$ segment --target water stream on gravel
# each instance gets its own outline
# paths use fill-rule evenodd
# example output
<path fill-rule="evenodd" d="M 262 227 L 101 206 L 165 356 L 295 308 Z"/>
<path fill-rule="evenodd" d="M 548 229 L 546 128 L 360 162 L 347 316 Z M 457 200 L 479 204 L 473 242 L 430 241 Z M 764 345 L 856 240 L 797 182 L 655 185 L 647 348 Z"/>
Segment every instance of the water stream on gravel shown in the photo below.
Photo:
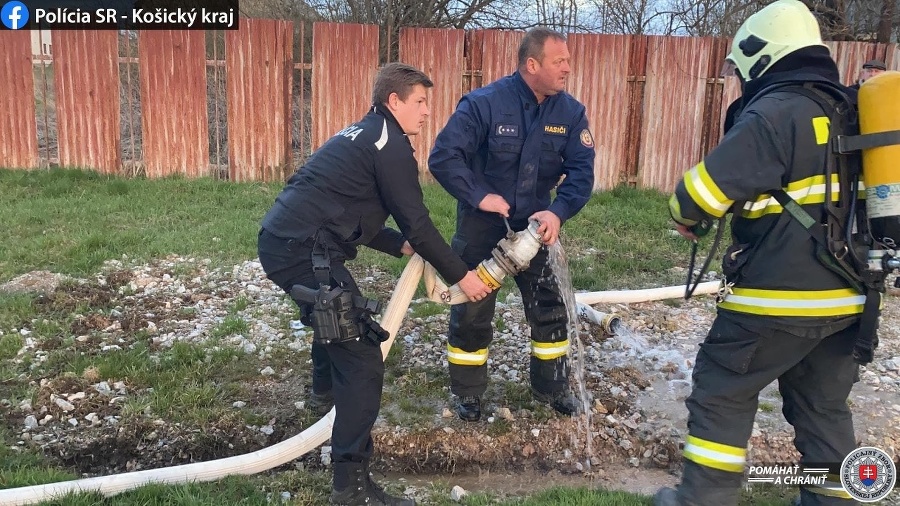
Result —
<path fill-rule="evenodd" d="M 577 416 L 578 432 L 582 433 L 584 438 L 586 460 L 583 464 L 588 471 L 591 465 L 591 460 L 594 456 L 592 448 L 591 396 L 587 389 L 585 378 L 585 349 L 579 335 L 579 317 L 567 259 L 560 241 L 556 241 L 549 249 L 549 264 L 557 280 L 567 311 L 567 333 L 569 340 L 569 362 L 573 376 L 576 382 L 578 396 L 581 403 L 581 414 Z M 577 446 L 576 434 L 573 434 L 573 446 Z"/>

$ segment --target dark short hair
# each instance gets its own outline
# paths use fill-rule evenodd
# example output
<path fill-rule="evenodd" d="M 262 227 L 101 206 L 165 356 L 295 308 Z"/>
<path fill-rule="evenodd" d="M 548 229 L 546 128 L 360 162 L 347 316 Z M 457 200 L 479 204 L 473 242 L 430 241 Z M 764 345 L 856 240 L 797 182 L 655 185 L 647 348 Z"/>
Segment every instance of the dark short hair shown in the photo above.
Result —
<path fill-rule="evenodd" d="M 518 54 L 518 66 L 523 68 L 528 58 L 533 58 L 539 61 L 542 61 L 544 47 L 546 40 L 550 38 L 566 42 L 566 36 L 560 32 L 544 27 L 535 27 L 528 31 L 525 35 L 519 47 Z"/>
<path fill-rule="evenodd" d="M 388 99 L 392 93 L 396 93 L 401 100 L 406 100 L 415 85 L 421 85 L 427 88 L 433 87 L 433 83 L 427 75 L 421 71 L 409 65 L 395 62 L 386 64 L 379 72 L 375 80 L 373 90 L 373 104 L 382 104 L 387 103 Z"/>

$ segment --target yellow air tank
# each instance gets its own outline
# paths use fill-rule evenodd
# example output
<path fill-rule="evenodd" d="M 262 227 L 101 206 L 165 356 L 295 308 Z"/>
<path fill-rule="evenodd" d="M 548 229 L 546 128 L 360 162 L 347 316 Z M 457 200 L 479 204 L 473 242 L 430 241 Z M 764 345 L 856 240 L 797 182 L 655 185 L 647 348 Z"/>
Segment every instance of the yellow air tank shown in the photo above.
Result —
<path fill-rule="evenodd" d="M 872 233 L 876 240 L 892 248 L 900 247 L 900 144 L 896 144 L 863 150 L 863 177 L 866 189 L 866 206 Z M 867 134 L 900 130 L 900 71 L 887 71 L 864 82 L 859 91 L 859 105 L 860 133 Z"/>

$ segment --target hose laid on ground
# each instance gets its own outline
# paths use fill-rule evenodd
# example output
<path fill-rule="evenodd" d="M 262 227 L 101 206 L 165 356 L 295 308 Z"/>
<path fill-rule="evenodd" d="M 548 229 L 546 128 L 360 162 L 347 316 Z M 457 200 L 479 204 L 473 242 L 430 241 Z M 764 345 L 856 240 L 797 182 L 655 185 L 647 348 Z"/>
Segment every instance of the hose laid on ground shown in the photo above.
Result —
<path fill-rule="evenodd" d="M 72 493 L 87 492 L 97 492 L 107 497 L 149 484 L 176 484 L 190 482 L 212 481 L 231 475 L 250 475 L 265 471 L 291 461 L 313 450 L 330 438 L 335 412 L 333 407 L 328 414 L 298 435 L 266 448 L 250 453 L 207 462 L 200 462 L 170 467 L 47 484 L 0 490 L 0 506 L 15 506 L 33 504 Z M 382 355 L 386 357 L 409 306 L 424 270 L 424 261 L 415 254 L 408 263 L 398 281 L 381 322 L 382 327 L 389 332 L 390 338 L 382 344 Z"/>
<path fill-rule="evenodd" d="M 330 437 L 335 413 L 333 408 L 328 414 L 298 435 L 266 448 L 250 453 L 207 462 L 200 462 L 164 468 L 145 470 L 114 475 L 0 490 L 0 506 L 16 506 L 32 504 L 72 493 L 95 492 L 109 496 L 152 483 L 169 485 L 190 482 L 212 481 L 231 475 L 250 475 L 265 471 L 291 461 L 315 449 Z M 419 255 L 413 255 L 402 272 L 381 321 L 381 325 L 391 336 L 381 345 L 383 357 L 386 357 L 408 309 L 420 279 L 424 276 L 428 298 L 443 303 L 440 294 L 448 289 L 436 275 L 433 268 L 425 263 Z M 620 299 L 612 300 L 603 296 L 604 292 L 594 292 L 587 294 L 575 294 L 581 304 L 591 304 L 590 299 L 605 302 L 635 302 L 625 297 L 631 291 L 619 291 Z M 674 293 L 670 297 L 683 296 L 683 287 L 671 287 L 667 289 L 641 290 L 642 297 L 657 297 L 662 293 Z M 710 282 L 699 286 L 697 293 L 713 293 L 703 291 Z M 450 300 L 450 303 L 459 303 L 465 300 Z M 658 300 L 655 298 L 645 298 L 642 300 Z"/>
<path fill-rule="evenodd" d="M 683 298 L 685 291 L 684 285 L 638 290 L 627 290 L 592 292 L 575 293 L 576 301 L 587 305 L 617 303 L 635 303 L 677 298 Z M 718 292 L 720 285 L 720 281 L 712 281 L 699 284 L 693 294 L 712 294 Z"/>

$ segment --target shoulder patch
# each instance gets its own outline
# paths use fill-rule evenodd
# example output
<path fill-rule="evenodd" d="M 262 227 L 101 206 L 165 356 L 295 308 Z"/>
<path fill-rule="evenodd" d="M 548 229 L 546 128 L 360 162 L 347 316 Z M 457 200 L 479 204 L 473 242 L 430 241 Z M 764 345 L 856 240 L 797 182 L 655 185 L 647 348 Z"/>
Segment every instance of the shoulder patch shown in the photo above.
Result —
<path fill-rule="evenodd" d="M 580 141 L 585 147 L 592 148 L 594 147 L 593 137 L 588 129 L 583 129 L 580 134 Z"/>

